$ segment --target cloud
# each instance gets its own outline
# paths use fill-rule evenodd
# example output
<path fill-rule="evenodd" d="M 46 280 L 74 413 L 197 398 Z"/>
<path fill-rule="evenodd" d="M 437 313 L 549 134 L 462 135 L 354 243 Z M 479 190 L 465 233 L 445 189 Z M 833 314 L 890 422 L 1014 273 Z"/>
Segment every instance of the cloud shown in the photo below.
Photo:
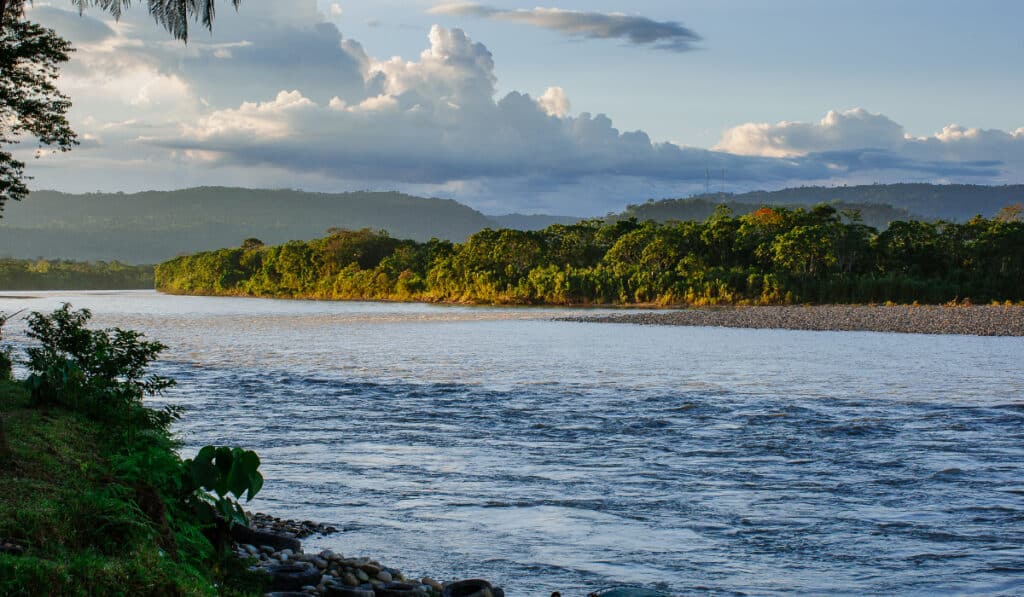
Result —
<path fill-rule="evenodd" d="M 735 154 L 781 158 L 805 155 L 813 152 L 851 150 L 861 148 L 876 148 L 893 149 L 903 143 L 906 134 L 902 126 L 882 115 L 857 108 L 844 112 L 830 111 L 818 123 L 811 123 L 783 121 L 776 124 L 748 123 L 726 130 L 715 149 Z"/>
<path fill-rule="evenodd" d="M 68 190 L 171 188 L 201 184 L 291 187 L 328 191 L 396 188 L 406 192 L 451 197 L 494 212 L 523 210 L 598 215 L 645 197 L 683 196 L 704 189 L 707 171 L 726 173 L 729 188 L 775 188 L 797 184 L 917 180 L 972 182 L 1024 182 L 1024 129 L 1010 132 L 950 126 L 932 135 L 915 138 L 889 117 L 862 110 L 829 113 L 819 122 L 748 123 L 729 129 L 712 151 L 657 141 L 644 131 L 622 131 L 604 113 L 576 112 L 566 89 L 555 85 L 534 95 L 520 91 L 499 95 L 495 55 L 462 30 L 435 26 L 428 32 L 426 48 L 416 58 L 377 58 L 340 32 L 313 0 L 280 3 L 275 0 L 247 0 L 241 12 L 223 11 L 212 37 L 196 36 L 187 47 L 170 40 L 150 22 L 144 10 L 132 10 L 119 24 L 57 9 L 42 14 L 72 31 L 77 50 L 60 83 L 73 97 L 72 123 L 91 142 L 71 153 L 31 163 L 38 187 Z"/>
<path fill-rule="evenodd" d="M 438 15 L 475 17 L 521 24 L 557 31 L 570 36 L 591 39 L 623 39 L 634 45 L 653 47 L 657 49 L 679 52 L 693 50 L 696 43 L 702 40 L 701 36 L 678 22 L 659 22 L 645 17 L 614 13 L 587 12 L 552 8 L 542 8 L 511 10 L 501 9 L 470 2 L 455 2 L 438 5 L 428 10 L 429 14 Z"/>
<path fill-rule="evenodd" d="M 845 111 L 830 111 L 818 122 L 746 123 L 725 131 L 715 150 L 739 155 L 782 158 L 817 158 L 829 163 L 838 163 L 846 170 L 907 171 L 942 176 L 989 176 L 997 178 L 1007 174 L 1019 181 L 1024 171 L 1024 127 L 1011 132 L 949 125 L 931 136 L 913 136 L 901 125 L 883 115 L 857 108 Z"/>
<path fill-rule="evenodd" d="M 827 167 L 812 160 L 776 160 L 727 155 L 655 142 L 643 131 L 621 132 L 606 115 L 585 113 L 569 116 L 570 102 L 561 88 L 551 88 L 538 99 L 516 91 L 496 100 L 494 61 L 489 50 L 460 30 L 434 26 L 429 35 L 430 45 L 416 61 L 372 61 L 366 75 L 381 91 L 354 103 L 338 97 L 326 102 L 314 101 L 297 89 L 280 91 L 273 99 L 215 111 L 184 128 L 181 133 L 154 141 L 174 150 L 204 151 L 234 165 L 284 167 L 290 170 L 332 175 L 340 179 L 438 185 L 491 178 L 520 179 L 550 188 L 578 183 L 587 178 L 612 176 L 675 182 L 702 180 L 709 159 L 727 166 L 735 177 L 770 179 L 829 175 Z"/>
<path fill-rule="evenodd" d="M 571 108 L 571 104 L 562 87 L 551 87 L 538 99 L 538 103 L 548 115 L 561 118 L 568 115 Z"/>

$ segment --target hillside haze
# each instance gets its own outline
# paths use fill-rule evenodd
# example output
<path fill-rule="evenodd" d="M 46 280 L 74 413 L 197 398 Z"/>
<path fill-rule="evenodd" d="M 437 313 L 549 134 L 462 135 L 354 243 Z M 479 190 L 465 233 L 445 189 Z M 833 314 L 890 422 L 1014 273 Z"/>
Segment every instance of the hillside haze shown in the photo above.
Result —
<path fill-rule="evenodd" d="M 840 202 L 848 204 L 863 204 L 886 205 L 907 211 L 926 220 L 943 219 L 953 221 L 965 221 L 976 215 L 991 217 L 1004 207 L 1015 204 L 1024 203 L 1024 185 L 987 186 L 981 185 L 944 185 L 909 183 L 829 187 L 813 186 L 791 188 L 774 191 L 756 191 L 739 194 L 711 195 L 711 199 L 725 197 L 730 201 L 759 205 L 812 205 L 825 202 Z"/>
<path fill-rule="evenodd" d="M 453 200 L 421 198 L 393 192 L 360 192 L 327 194 L 288 190 L 254 190 L 238 188 L 203 187 L 167 192 L 68 194 L 49 191 L 35 192 L 25 201 L 7 205 L 0 223 L 0 255 L 22 258 L 116 259 L 131 263 L 155 263 L 177 255 L 241 244 L 245 238 L 256 237 L 270 244 L 321 237 L 329 227 L 384 230 L 395 237 L 427 240 L 432 237 L 459 241 L 479 230 L 495 224 L 485 215 Z"/>
<path fill-rule="evenodd" d="M 0 220 L 0 257 L 122 261 L 135 264 L 160 262 L 179 255 L 239 245 L 252 236 L 270 244 L 319 238 L 330 228 L 386 230 L 392 237 L 422 241 L 436 238 L 458 242 L 485 228 L 542 229 L 552 224 L 569 224 L 581 218 L 569 215 L 516 214 L 489 216 L 451 199 L 424 198 L 393 192 L 312 193 L 294 190 L 261 190 L 221 187 L 202 187 L 172 191 L 72 194 L 49 191 L 34 192 L 26 201 L 7 204 Z M 903 184 L 847 187 L 810 187 L 739 194 L 725 193 L 628 205 L 621 213 L 608 215 L 608 219 L 704 220 L 722 203 L 738 214 L 748 213 L 763 205 L 796 207 L 828 202 L 838 210 L 859 210 L 866 224 L 882 229 L 891 221 L 912 219 L 964 221 L 976 214 L 991 216 L 1007 205 L 1024 202 L 1024 186 L 987 187 L 983 186 Z"/>

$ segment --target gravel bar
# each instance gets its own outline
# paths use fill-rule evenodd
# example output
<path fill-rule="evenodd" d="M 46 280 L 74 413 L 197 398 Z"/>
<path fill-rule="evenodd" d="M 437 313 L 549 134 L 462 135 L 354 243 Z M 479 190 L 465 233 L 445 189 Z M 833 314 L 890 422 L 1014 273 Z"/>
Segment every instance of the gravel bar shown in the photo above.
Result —
<path fill-rule="evenodd" d="M 1024 337 L 1024 306 L 898 306 L 820 305 L 816 306 L 769 306 L 693 308 L 678 310 L 565 318 L 569 321 L 630 324 L 830 331 L 863 331 L 926 334 Z"/>

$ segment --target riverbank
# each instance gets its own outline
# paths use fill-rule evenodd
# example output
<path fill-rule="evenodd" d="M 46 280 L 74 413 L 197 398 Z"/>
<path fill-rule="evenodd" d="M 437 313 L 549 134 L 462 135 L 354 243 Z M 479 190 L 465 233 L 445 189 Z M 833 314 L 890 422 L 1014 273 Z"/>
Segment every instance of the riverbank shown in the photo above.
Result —
<path fill-rule="evenodd" d="M 156 496 L 155 488 L 125 477 L 124 463 L 118 463 L 103 438 L 104 427 L 82 415 L 59 408 L 35 407 L 22 383 L 0 380 L 0 595 L 36 594 L 85 595 L 118 594 L 261 595 L 266 591 L 341 596 L 384 595 L 436 597 L 456 581 L 442 583 L 429 577 L 407 579 L 400 571 L 367 557 L 342 556 L 338 551 L 303 552 L 300 540 L 313 535 L 330 536 L 340 531 L 334 527 L 305 521 L 287 521 L 261 514 L 251 516 L 253 531 L 233 543 L 234 549 L 219 557 L 202 538 L 203 530 Z M 491 596 L 498 597 L 504 593 L 486 584 Z"/>
<path fill-rule="evenodd" d="M 921 334 L 1024 337 L 1024 306 L 918 306 L 834 305 L 816 305 L 812 306 L 779 306 L 711 307 L 637 313 L 571 317 L 563 320 L 582 322 L 674 326 L 804 330 L 821 331 L 864 331 Z"/>

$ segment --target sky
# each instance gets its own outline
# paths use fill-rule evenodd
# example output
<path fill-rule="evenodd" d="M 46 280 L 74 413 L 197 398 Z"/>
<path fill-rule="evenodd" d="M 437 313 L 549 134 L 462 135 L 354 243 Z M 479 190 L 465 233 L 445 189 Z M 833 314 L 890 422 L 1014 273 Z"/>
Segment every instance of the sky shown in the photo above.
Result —
<path fill-rule="evenodd" d="M 981 0 L 969 3 L 944 0 L 629 0 L 554 0 L 540 5 L 499 0 L 476 3 L 427 0 L 244 0 L 237 14 L 222 0 L 212 34 L 196 27 L 187 45 L 174 41 L 137 5 L 117 22 L 94 10 L 79 16 L 68 0 L 36 1 L 29 15 L 71 40 L 77 49 L 59 84 L 74 100 L 70 120 L 83 141 L 76 151 L 28 160 L 33 189 L 128 191 L 221 185 L 325 191 L 392 190 L 455 199 L 488 213 L 599 215 L 651 198 L 687 196 L 705 190 L 737 192 L 793 186 L 899 182 L 1024 184 L 1024 30 L 1024 4 L 1016 0 Z"/>

